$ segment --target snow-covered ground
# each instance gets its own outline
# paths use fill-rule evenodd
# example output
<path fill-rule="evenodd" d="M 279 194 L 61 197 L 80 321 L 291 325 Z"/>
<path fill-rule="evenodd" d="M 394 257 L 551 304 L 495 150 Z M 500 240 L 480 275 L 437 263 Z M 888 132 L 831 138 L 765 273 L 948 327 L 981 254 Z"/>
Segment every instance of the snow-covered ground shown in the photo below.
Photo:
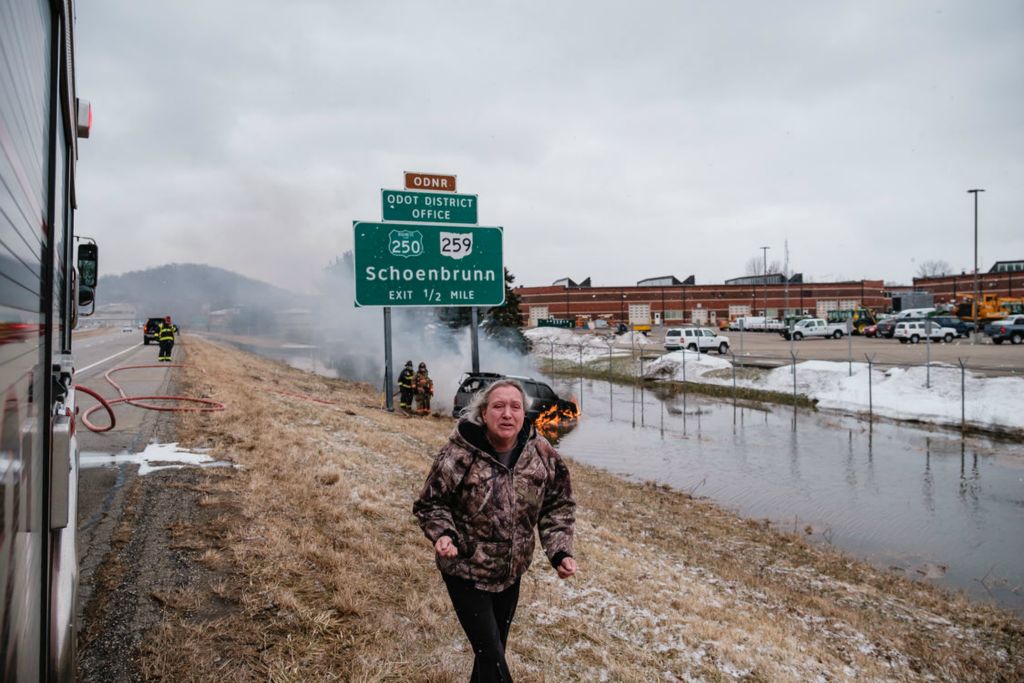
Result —
<path fill-rule="evenodd" d="M 961 368 L 933 363 L 927 382 L 928 369 L 924 367 L 873 368 L 870 372 L 870 402 L 876 415 L 897 419 L 909 419 L 945 425 L 959 425 L 961 420 Z M 848 363 L 810 360 L 796 364 L 796 392 L 817 400 L 820 408 L 866 414 L 869 409 L 869 371 L 866 363 L 853 363 L 851 376 Z M 967 371 L 964 377 L 964 414 L 969 425 L 994 429 L 1024 430 L 1024 377 L 985 377 Z M 713 372 L 731 369 L 731 362 L 725 357 L 688 351 L 676 351 L 665 355 L 645 367 L 644 376 L 649 379 L 683 381 L 702 382 L 732 386 L 731 372 Z M 538 328 L 525 333 L 535 341 L 534 354 L 547 359 L 552 340 L 556 359 L 578 360 L 580 344 L 585 344 L 584 363 L 608 354 L 608 346 L 603 340 L 562 329 Z M 788 365 L 765 372 L 756 378 L 737 378 L 738 386 L 786 393 L 793 392 L 793 367 Z"/>
<path fill-rule="evenodd" d="M 928 381 L 928 369 L 924 367 L 871 368 L 870 388 L 868 364 L 854 363 L 850 375 L 848 362 L 810 360 L 796 364 L 796 392 L 817 400 L 820 408 L 867 413 L 870 401 L 876 414 L 897 419 L 910 419 L 949 425 L 959 425 L 961 418 L 961 369 L 933 363 Z M 964 413 L 968 424 L 1000 429 L 1024 429 L 1024 379 L 1017 377 L 990 377 L 976 375 L 968 371 L 964 377 Z M 686 351 L 678 351 L 664 355 L 645 369 L 645 376 L 654 379 L 682 381 L 684 373 L 684 357 L 686 380 L 731 385 L 732 379 L 729 372 L 707 377 L 708 371 L 732 367 L 724 358 Z M 785 393 L 793 392 L 793 365 L 773 369 L 755 379 L 738 379 L 736 385 Z"/>
<path fill-rule="evenodd" d="M 630 332 L 616 336 L 602 336 L 587 334 L 577 334 L 570 329 L 546 327 L 538 327 L 527 330 L 523 333 L 533 343 L 533 354 L 545 360 L 552 357 L 556 360 L 580 362 L 581 356 L 584 363 L 608 357 L 610 352 L 613 356 L 629 355 L 631 349 L 644 347 L 657 343 L 640 333 Z"/>

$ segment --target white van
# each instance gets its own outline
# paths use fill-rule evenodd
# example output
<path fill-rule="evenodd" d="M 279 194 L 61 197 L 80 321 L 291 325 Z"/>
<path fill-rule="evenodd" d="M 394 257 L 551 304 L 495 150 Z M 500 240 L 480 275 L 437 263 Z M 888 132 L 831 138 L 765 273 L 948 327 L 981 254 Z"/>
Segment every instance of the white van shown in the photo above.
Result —
<path fill-rule="evenodd" d="M 937 308 L 931 307 L 926 308 L 921 308 L 905 309 L 897 313 L 892 317 L 896 320 L 901 320 L 909 318 L 924 318 L 935 312 Z"/>

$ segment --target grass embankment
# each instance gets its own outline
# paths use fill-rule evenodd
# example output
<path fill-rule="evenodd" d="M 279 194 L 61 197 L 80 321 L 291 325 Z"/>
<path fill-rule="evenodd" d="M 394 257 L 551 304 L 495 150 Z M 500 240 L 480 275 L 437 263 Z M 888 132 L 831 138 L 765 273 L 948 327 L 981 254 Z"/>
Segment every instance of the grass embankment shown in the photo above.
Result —
<path fill-rule="evenodd" d="M 409 511 L 434 456 L 453 426 L 448 418 L 407 418 L 379 410 L 379 396 L 365 385 L 320 378 L 256 357 L 190 339 L 184 380 L 189 392 L 229 403 L 227 412 L 185 415 L 178 435 L 185 445 L 211 448 L 214 456 L 236 460 L 241 469 L 205 471 L 202 504 L 222 511 L 212 526 L 175 528 L 177 546 L 189 560 L 217 571 L 218 580 L 161 596 L 166 612 L 161 627 L 148 638 L 140 659 L 147 676 L 169 680 L 254 681 L 465 681 L 472 659 L 434 566 L 431 549 Z M 739 518 L 709 503 L 658 486 L 634 484 L 577 463 L 570 463 L 579 507 L 577 534 L 578 578 L 560 582 L 540 554 L 523 583 L 520 606 L 511 633 L 510 662 L 517 681 L 804 680 L 1020 680 L 1024 675 L 1024 625 L 1004 612 L 875 570 L 832 550 Z M 276 391 L 336 402 L 325 406 Z"/>
<path fill-rule="evenodd" d="M 552 376 L 595 379 L 624 384 L 654 381 L 642 379 L 641 363 L 631 358 L 619 356 L 611 360 L 603 359 L 581 364 L 562 360 L 551 361 L 538 356 L 538 363 L 541 370 Z M 698 382 L 667 381 L 658 380 L 658 386 L 671 388 L 677 392 L 687 391 L 729 400 L 735 400 L 747 403 L 760 402 L 814 409 L 818 401 L 801 394 L 785 393 L 746 387 Z M 738 379 L 749 379 L 764 372 L 755 368 L 736 368 Z M 705 374 L 731 382 L 732 370 L 715 370 Z M 643 365 L 648 366 L 657 359 L 646 359 Z"/>

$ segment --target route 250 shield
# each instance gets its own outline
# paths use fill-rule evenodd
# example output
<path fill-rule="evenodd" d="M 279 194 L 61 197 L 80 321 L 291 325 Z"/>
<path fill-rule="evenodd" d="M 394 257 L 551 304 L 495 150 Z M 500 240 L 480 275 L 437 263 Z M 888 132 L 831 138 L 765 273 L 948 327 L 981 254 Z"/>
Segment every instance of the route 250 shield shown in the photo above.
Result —
<path fill-rule="evenodd" d="M 393 230 L 389 232 L 388 241 L 388 251 L 392 255 L 404 258 L 411 258 L 419 256 L 424 253 L 423 235 L 419 230 Z"/>

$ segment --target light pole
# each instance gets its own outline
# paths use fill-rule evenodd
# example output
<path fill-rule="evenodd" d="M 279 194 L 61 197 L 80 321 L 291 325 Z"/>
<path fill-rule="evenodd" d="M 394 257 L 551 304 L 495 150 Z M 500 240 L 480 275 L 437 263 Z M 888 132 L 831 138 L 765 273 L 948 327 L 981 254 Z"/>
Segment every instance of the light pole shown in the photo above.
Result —
<path fill-rule="evenodd" d="M 768 285 L 767 276 L 767 257 L 766 259 L 767 250 L 771 247 L 763 246 L 761 248 L 763 252 L 763 274 L 764 298 L 763 315 L 765 320 L 764 327 L 765 331 L 767 331 L 767 283 Z"/>
<path fill-rule="evenodd" d="M 986 191 L 983 189 L 971 189 L 966 192 L 974 194 L 974 265 L 972 315 L 974 328 L 971 338 L 972 345 L 977 343 L 979 328 L 979 289 L 978 266 L 978 193 Z"/>

